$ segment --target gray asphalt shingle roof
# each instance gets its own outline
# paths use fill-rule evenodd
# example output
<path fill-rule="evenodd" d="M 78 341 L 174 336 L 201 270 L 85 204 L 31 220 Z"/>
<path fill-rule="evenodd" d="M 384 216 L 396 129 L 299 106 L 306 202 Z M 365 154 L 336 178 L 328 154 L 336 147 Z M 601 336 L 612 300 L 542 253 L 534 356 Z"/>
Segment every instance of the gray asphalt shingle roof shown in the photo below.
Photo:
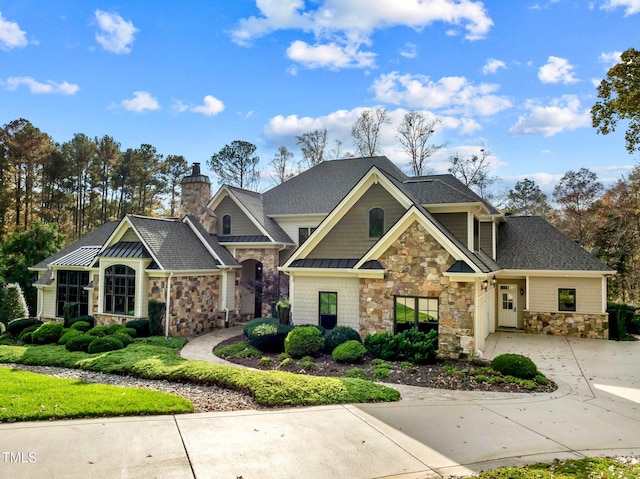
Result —
<path fill-rule="evenodd" d="M 150 253 L 157 259 L 162 268 L 169 270 L 206 270 L 217 269 L 219 263 L 210 253 L 187 224 L 177 219 L 160 219 L 129 215 L 127 217 L 149 249 Z"/>
<path fill-rule="evenodd" d="M 188 217 L 192 223 L 211 248 L 218 256 L 221 260 L 223 265 L 230 266 L 235 266 L 239 264 L 227 248 L 226 248 L 219 243 L 220 238 L 215 235 L 211 235 L 198 221 L 196 217 L 190 215 Z"/>
<path fill-rule="evenodd" d="M 507 216 L 504 223 L 499 225 L 497 260 L 498 264 L 504 269 L 529 270 L 584 271 L 615 271 L 609 267 L 574 241 L 558 230 L 541 217 L 533 216 Z"/>
<path fill-rule="evenodd" d="M 275 242 L 286 243 L 294 243 L 291 239 L 277 223 L 276 221 L 269 217 L 265 209 L 264 195 L 234 187 L 228 186 L 229 191 L 262 226 Z"/>

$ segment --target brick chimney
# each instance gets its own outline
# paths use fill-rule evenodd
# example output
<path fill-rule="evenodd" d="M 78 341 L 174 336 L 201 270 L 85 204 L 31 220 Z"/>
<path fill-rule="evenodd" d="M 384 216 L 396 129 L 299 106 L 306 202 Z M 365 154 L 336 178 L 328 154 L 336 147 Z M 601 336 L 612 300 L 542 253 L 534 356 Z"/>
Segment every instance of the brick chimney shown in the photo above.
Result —
<path fill-rule="evenodd" d="M 181 183 L 181 198 L 180 211 L 182 216 L 189 215 L 194 216 L 207 231 L 211 234 L 217 234 L 216 228 L 217 218 L 213 212 L 206 206 L 211 198 L 211 183 L 208 176 L 202 174 L 200 168 L 200 163 L 197 162 L 192 164 L 192 173 L 184 177 Z"/>

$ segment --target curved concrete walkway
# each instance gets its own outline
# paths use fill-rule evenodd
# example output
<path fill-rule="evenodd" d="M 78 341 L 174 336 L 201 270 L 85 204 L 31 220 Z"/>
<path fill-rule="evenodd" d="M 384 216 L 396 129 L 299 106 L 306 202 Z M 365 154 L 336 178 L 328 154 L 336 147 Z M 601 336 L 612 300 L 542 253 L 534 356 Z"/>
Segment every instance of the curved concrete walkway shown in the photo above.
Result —
<path fill-rule="evenodd" d="M 545 373 L 561 385 L 554 394 L 506 394 L 459 392 L 401 387 L 403 398 L 399 403 L 352 405 L 163 416 L 21 423 L 0 425 L 0 477 L 24 478 L 49 477 L 80 478 L 261 478 L 399 478 L 403 479 L 436 478 L 461 475 L 501 465 L 600 455 L 640 455 L 640 344 L 502 333 L 490 336 L 486 351 L 487 358 L 506 352 L 517 352 L 530 356 Z M 215 343 L 239 333 L 240 327 L 221 330 L 194 339 L 181 351 L 185 358 L 220 362 L 210 353 Z"/>

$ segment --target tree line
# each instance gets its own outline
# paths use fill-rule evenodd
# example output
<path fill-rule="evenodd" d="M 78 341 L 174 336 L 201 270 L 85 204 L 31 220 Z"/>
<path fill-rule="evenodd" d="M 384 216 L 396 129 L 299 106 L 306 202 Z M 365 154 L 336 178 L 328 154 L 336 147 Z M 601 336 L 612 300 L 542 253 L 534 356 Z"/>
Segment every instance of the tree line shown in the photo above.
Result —
<path fill-rule="evenodd" d="M 85 134 L 77 133 L 68 142 L 58 143 L 26 119 L 17 119 L 0 128 L 0 240 L 10 232 L 25 232 L 36 222 L 57 223 L 61 232 L 72 241 L 109 220 L 120 218 L 127 214 L 174 214 L 180 180 L 188 171 L 187 161 L 181 155 L 169 155 L 165 158 L 153 145 L 143 144 L 138 148 L 129 148 L 123 151 L 120 144 L 112 136 L 90 138 Z"/>

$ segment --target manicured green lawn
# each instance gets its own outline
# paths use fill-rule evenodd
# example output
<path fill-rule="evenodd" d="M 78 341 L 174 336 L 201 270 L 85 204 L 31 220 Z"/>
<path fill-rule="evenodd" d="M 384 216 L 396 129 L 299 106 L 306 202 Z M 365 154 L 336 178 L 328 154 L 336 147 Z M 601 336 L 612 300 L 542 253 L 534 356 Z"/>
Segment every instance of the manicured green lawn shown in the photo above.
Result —
<path fill-rule="evenodd" d="M 87 417 L 96 417 L 149 414 L 172 414 L 194 412 L 194 406 L 185 398 L 161 392 L 142 389 L 126 388 L 108 385 L 86 383 L 82 381 L 52 377 L 19 370 L 0 368 L 0 422 Z"/>
<path fill-rule="evenodd" d="M 168 341 L 162 337 L 138 340 L 121 350 L 97 354 L 89 354 L 81 352 L 68 352 L 64 347 L 56 345 L 32 346 L 0 346 L 0 363 L 16 363 L 86 369 L 105 373 L 124 374 L 150 379 L 163 379 L 212 384 L 227 388 L 246 392 L 254 397 L 257 403 L 268 406 L 289 406 L 394 401 L 399 400 L 400 395 L 396 390 L 368 381 L 357 379 L 308 376 L 276 371 L 258 371 L 213 364 L 202 361 L 187 361 L 177 354 L 183 344 L 178 341 Z"/>
<path fill-rule="evenodd" d="M 505 467 L 483 472 L 472 478 L 477 479 L 637 479 L 640 475 L 640 464 L 624 464 L 613 459 L 599 458 L 587 458 L 579 460 L 558 461 L 548 464 L 536 464 L 528 466 Z"/>

